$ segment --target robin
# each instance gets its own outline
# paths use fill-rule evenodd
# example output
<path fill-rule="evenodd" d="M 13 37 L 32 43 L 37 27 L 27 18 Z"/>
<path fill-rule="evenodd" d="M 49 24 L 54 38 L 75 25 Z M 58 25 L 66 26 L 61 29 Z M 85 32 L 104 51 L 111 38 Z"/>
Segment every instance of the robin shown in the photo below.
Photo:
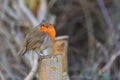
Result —
<path fill-rule="evenodd" d="M 36 52 L 37 53 L 42 53 L 42 51 L 50 47 L 51 46 L 52 46 L 53 41 L 54 41 L 56 36 L 56 32 L 54 26 L 49 23 L 44 23 L 39 26 L 32 28 L 27 34 L 23 44 L 22 48 L 19 50 L 18 55 L 24 55 L 27 51 L 31 51 L 31 50 Z"/>

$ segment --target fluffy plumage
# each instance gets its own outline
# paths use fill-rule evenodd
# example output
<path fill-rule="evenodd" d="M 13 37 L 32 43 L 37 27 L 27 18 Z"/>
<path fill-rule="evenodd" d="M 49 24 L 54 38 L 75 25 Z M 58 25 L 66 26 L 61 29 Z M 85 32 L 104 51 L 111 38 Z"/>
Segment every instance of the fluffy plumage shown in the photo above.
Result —
<path fill-rule="evenodd" d="M 41 25 L 42 26 L 32 28 L 27 34 L 22 47 L 18 53 L 18 55 L 23 55 L 28 51 L 32 50 L 36 52 L 40 52 L 45 49 L 49 47 L 51 47 L 53 41 L 54 41 L 56 34 L 54 27 L 53 25 L 52 27 L 52 25 L 48 23 L 45 23 Z"/>

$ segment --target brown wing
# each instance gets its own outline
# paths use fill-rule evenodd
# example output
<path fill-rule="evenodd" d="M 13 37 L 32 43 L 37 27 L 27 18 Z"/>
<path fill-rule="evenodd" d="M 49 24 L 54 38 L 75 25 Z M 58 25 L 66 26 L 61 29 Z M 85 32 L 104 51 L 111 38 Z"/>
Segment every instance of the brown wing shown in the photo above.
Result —
<path fill-rule="evenodd" d="M 17 54 L 17 56 L 20 56 L 25 54 L 26 52 L 26 47 L 22 47 Z"/>
<path fill-rule="evenodd" d="M 26 37 L 27 42 L 28 44 L 26 46 L 28 51 L 29 50 L 34 50 L 34 49 L 39 47 L 37 46 L 41 46 L 44 41 L 45 38 L 47 34 L 39 31 L 36 27 L 35 29 L 34 29 L 29 33 L 28 34 Z"/>
<path fill-rule="evenodd" d="M 40 47 L 43 43 L 44 42 L 44 38 L 45 38 L 47 34 L 39 31 L 37 27 L 34 27 L 36 28 L 31 29 L 26 36 L 25 40 L 23 44 L 23 46 L 17 54 L 18 55 L 24 55 L 27 51 L 31 50 L 35 50 L 35 49 Z"/>

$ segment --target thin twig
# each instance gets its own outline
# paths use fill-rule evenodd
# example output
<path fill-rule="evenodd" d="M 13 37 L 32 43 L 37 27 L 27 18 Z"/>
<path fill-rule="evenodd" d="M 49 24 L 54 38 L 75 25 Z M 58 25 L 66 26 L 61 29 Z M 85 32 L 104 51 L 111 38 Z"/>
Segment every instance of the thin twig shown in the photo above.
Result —
<path fill-rule="evenodd" d="M 1 80 L 5 80 L 5 79 L 1 71 L 0 70 L 0 74 Z"/>
<path fill-rule="evenodd" d="M 36 71 L 37 73 L 38 63 L 38 59 L 34 60 L 34 64 L 33 62 L 34 65 L 31 70 L 29 74 L 28 74 L 24 80 L 32 80 L 34 78 Z"/>
<path fill-rule="evenodd" d="M 21 9 L 31 22 L 31 24 L 32 22 L 35 27 L 36 25 L 37 23 L 38 25 L 38 20 L 37 20 L 29 9 L 25 6 L 24 1 L 25 0 L 19 0 L 19 4 Z"/>
<path fill-rule="evenodd" d="M 38 18 L 40 24 L 45 18 L 47 13 L 47 1 L 45 0 L 40 0 L 40 4 L 38 12 Z"/>
<path fill-rule="evenodd" d="M 97 0 L 98 2 L 98 4 L 102 12 L 107 25 L 108 25 L 109 32 L 108 33 L 108 41 L 109 45 L 113 45 L 115 41 L 115 37 L 114 39 L 115 35 L 114 25 L 113 25 L 109 15 L 109 13 L 108 13 L 103 0 Z"/>
<path fill-rule="evenodd" d="M 84 12 L 86 20 L 86 26 L 88 34 L 88 40 L 89 44 L 88 42 L 89 51 L 88 51 L 90 55 L 88 55 L 90 59 L 91 57 L 91 61 L 90 62 L 92 63 L 94 59 L 94 50 L 95 52 L 94 47 L 94 40 L 93 27 L 93 21 L 91 17 L 90 12 L 89 10 L 84 10 Z M 84 0 L 80 0 L 81 5 L 84 6 L 87 2 L 87 0 L 82 1 Z"/>
<path fill-rule="evenodd" d="M 6 72 L 8 74 L 5 74 L 9 77 L 10 77 L 11 80 L 15 80 L 15 76 L 13 75 L 12 70 L 8 61 L 10 61 L 6 58 L 7 54 L 3 53 L 1 59 L 3 61 L 2 64 L 3 62 L 2 66 Z"/>
<path fill-rule="evenodd" d="M 18 15 L 9 7 L 8 6 L 5 10 L 6 13 L 10 16 L 17 21 L 20 19 Z"/>
<path fill-rule="evenodd" d="M 111 68 L 109 67 L 111 67 L 114 60 L 119 56 L 120 56 L 120 49 L 118 52 L 112 55 L 109 61 L 99 72 L 99 74 L 101 74 L 109 69 Z"/>
<path fill-rule="evenodd" d="M 109 54 L 109 50 L 107 50 L 107 48 L 101 43 L 97 40 L 96 41 L 96 47 L 98 47 L 104 54 L 106 62 L 107 60 L 108 62 Z"/>

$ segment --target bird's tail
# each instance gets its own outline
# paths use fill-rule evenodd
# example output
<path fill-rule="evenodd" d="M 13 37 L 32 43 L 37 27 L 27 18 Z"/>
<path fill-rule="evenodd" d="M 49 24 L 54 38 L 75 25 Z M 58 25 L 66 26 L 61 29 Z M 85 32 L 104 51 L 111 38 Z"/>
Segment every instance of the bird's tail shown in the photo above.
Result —
<path fill-rule="evenodd" d="M 26 47 L 22 47 L 17 54 L 17 56 L 23 56 L 26 52 L 27 51 Z"/>

